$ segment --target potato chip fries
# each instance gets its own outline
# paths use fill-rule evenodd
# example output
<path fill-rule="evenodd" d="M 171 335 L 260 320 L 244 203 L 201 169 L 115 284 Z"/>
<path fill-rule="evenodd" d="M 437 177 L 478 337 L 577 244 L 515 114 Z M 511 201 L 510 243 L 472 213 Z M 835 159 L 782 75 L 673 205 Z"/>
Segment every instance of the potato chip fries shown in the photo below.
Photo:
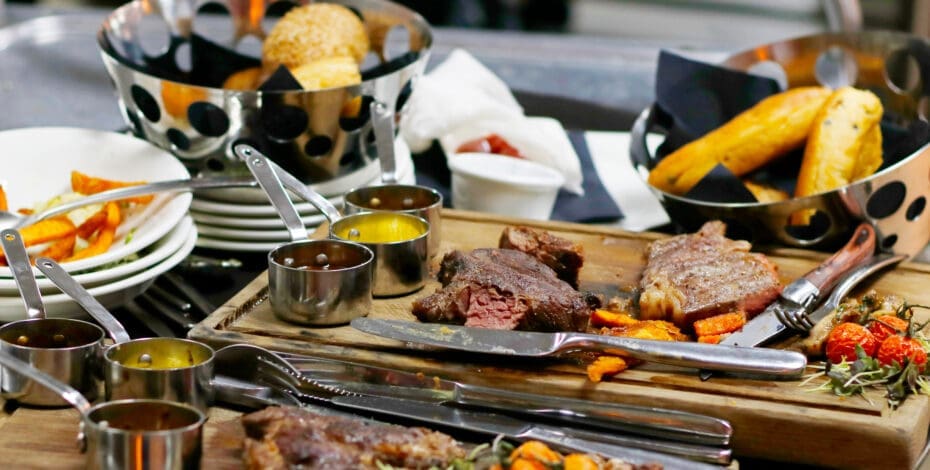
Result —
<path fill-rule="evenodd" d="M 78 209 L 67 214 L 47 219 L 20 229 L 20 234 L 27 248 L 34 248 L 31 253 L 63 262 L 72 261 L 93 257 L 107 252 L 114 243 L 120 223 L 124 220 L 123 209 L 138 205 L 147 204 L 153 200 L 153 195 L 148 195 L 108 202 L 102 206 L 90 206 Z M 128 182 L 109 180 L 72 171 L 71 176 L 72 193 L 57 196 L 44 203 L 47 208 L 81 195 L 87 195 L 118 188 L 142 184 L 146 182 Z M 6 196 L 0 186 L 0 203 L 6 211 Z M 25 214 L 35 212 L 37 208 L 21 208 L 16 211 Z M 0 249 L 0 265 L 6 265 L 6 260 Z M 39 211 L 44 208 L 37 206 Z"/>

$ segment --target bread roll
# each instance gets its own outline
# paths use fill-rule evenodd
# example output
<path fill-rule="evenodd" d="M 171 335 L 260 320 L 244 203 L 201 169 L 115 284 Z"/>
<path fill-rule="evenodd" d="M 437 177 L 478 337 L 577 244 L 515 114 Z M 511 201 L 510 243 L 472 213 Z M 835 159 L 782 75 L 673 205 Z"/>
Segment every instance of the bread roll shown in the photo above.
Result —
<path fill-rule="evenodd" d="M 869 91 L 843 87 L 833 92 L 816 117 L 807 142 L 795 192 L 796 197 L 812 195 L 842 187 L 858 179 L 871 175 L 882 165 L 882 138 L 879 125 L 883 112 L 882 104 L 876 95 Z"/>
<path fill-rule="evenodd" d="M 367 29 L 357 15 L 349 9 L 341 5 L 329 3 L 314 3 L 294 8 L 284 15 L 274 26 L 263 43 L 262 54 L 263 68 L 266 74 L 271 73 L 281 65 L 292 69 L 304 64 L 325 58 L 339 56 L 351 57 L 356 63 L 361 63 L 370 48 Z"/>
<path fill-rule="evenodd" d="M 737 176 L 742 176 L 762 166 L 803 143 L 819 110 L 831 93 L 829 89 L 822 87 L 799 87 L 768 97 L 716 129 L 665 157 L 651 172 L 649 178 L 650 184 L 664 191 L 680 195 L 686 193 L 720 162 Z"/>
<path fill-rule="evenodd" d="M 361 82 L 361 77 L 358 66 L 350 56 L 327 58 L 304 64 L 289 71 L 304 89 L 309 91 L 337 87 L 343 87 L 357 84 Z"/>

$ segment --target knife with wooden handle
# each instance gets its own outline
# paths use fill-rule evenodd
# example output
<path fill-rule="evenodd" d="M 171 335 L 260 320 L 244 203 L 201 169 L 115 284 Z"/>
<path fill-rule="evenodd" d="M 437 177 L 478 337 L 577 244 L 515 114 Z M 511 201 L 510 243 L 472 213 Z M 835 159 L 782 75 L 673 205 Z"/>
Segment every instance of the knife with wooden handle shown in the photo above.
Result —
<path fill-rule="evenodd" d="M 864 223 L 859 226 L 850 240 L 843 248 L 812 270 L 786 287 L 775 302 L 770 305 L 760 314 L 747 323 L 741 330 L 732 334 L 719 343 L 723 345 L 742 346 L 759 346 L 768 342 L 788 331 L 789 327 L 780 320 L 780 316 L 793 315 L 808 315 L 825 298 L 844 275 L 870 260 L 876 246 L 876 236 L 873 226 Z"/>

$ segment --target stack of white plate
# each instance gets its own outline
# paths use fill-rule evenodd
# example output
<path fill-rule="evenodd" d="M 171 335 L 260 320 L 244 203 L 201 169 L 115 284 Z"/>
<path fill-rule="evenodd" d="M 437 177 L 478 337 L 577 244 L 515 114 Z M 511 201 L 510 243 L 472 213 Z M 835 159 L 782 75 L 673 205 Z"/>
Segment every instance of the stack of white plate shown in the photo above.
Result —
<path fill-rule="evenodd" d="M 30 207 L 70 191 L 70 172 L 76 170 L 94 176 L 123 181 L 152 181 L 188 178 L 188 172 L 174 156 L 146 142 L 126 135 L 94 130 L 70 128 L 27 128 L 0 132 L 0 163 L 3 169 L 0 176 L 11 209 Z M 62 266 L 106 306 L 111 308 L 124 304 L 143 292 L 160 275 L 180 263 L 194 248 L 198 232 L 188 212 L 192 197 L 188 192 L 178 195 L 159 195 L 150 203 L 127 215 L 117 230 L 115 241 L 108 251 L 100 255 L 72 262 L 63 262 Z M 0 323 L 25 318 L 25 308 L 9 268 L 0 266 Z M 35 270 L 48 314 L 56 316 L 82 316 L 84 311 Z"/>
<path fill-rule="evenodd" d="M 196 222 L 199 235 L 196 246 L 214 249 L 243 252 L 267 252 L 283 243 L 291 241 L 284 225 L 274 208 L 259 189 L 249 188 L 200 191 L 191 203 L 190 214 Z M 366 167 L 340 178 L 310 186 L 324 196 L 337 207 L 341 209 L 343 202 L 342 195 L 348 190 L 362 186 L 377 184 L 382 180 L 379 162 L 373 162 Z M 395 142 L 395 151 L 398 181 L 407 184 L 415 184 L 414 167 L 409 149 L 401 138 Z M 326 221 L 324 217 L 312 204 L 295 200 L 295 206 L 309 231 Z"/>

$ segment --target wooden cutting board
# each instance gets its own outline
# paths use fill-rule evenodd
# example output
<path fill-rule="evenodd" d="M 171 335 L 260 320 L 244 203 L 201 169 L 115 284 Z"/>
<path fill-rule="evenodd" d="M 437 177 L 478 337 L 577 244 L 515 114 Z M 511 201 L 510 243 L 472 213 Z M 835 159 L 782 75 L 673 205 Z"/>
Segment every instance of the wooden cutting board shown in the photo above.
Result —
<path fill-rule="evenodd" d="M 289 324 L 274 318 L 267 297 L 267 277 L 264 273 L 190 332 L 191 337 L 217 346 L 245 342 L 273 349 L 367 363 L 436 375 L 468 382 L 531 392 L 669 408 L 707 414 L 729 420 L 734 428 L 733 449 L 737 455 L 782 461 L 851 468 L 909 468 L 915 465 L 925 444 L 930 416 L 930 400 L 924 396 L 911 396 L 896 410 L 889 409 L 880 391 L 871 392 L 865 397 L 840 398 L 829 393 L 808 391 L 819 382 L 803 387 L 799 381 L 773 381 L 717 376 L 706 382 L 699 381 L 696 371 L 647 364 L 597 384 L 587 381 L 582 364 L 571 361 L 538 361 L 411 349 L 402 343 L 361 333 L 348 326 L 317 328 Z M 648 243 L 664 235 L 626 232 L 610 228 L 566 223 L 520 221 L 583 244 L 586 258 L 581 275 L 581 288 L 611 295 L 628 295 L 639 279 L 644 265 L 643 251 Z M 486 214 L 449 210 L 443 212 L 442 251 L 496 246 L 502 229 L 518 221 Z M 930 305 L 930 266 L 905 264 L 874 278 L 863 287 L 896 294 L 916 304 Z M 799 250 L 783 249 L 770 252 L 784 282 L 790 282 L 820 263 L 827 255 Z M 406 296 L 376 300 L 369 317 L 415 320 L 410 311 L 412 300 L 431 293 L 440 285 L 434 280 L 419 292 Z"/>

